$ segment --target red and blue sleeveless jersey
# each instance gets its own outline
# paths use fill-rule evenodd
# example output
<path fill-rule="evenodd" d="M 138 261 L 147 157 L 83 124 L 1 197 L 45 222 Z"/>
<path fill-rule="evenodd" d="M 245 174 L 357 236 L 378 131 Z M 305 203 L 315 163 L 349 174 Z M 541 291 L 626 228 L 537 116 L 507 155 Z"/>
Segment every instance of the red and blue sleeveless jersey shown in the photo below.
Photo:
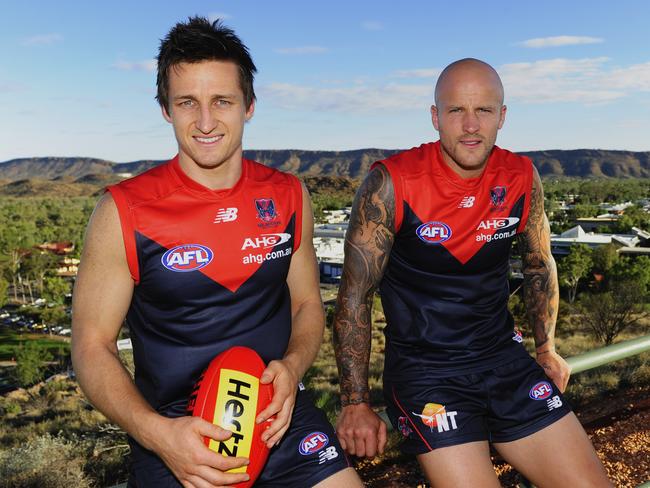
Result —
<path fill-rule="evenodd" d="M 526 353 L 507 307 L 509 292 L 509 259 L 513 238 L 524 230 L 528 217 L 532 184 L 532 161 L 494 146 L 481 177 L 463 179 L 444 162 L 439 142 L 425 144 L 378 162 L 389 171 L 394 186 L 395 202 L 395 239 L 380 287 L 380 294 L 387 322 L 385 332 L 387 343 L 384 375 L 392 380 L 420 374 L 443 376 L 486 370 Z"/>
<path fill-rule="evenodd" d="M 126 319 L 133 344 L 136 385 L 150 404 L 167 417 L 183 415 L 193 384 L 213 357 L 232 346 L 246 346 L 256 350 L 266 362 L 284 356 L 291 331 L 291 304 L 286 280 L 292 255 L 300 245 L 302 214 L 302 188 L 297 178 L 246 159 L 242 161 L 242 174 L 235 186 L 224 190 L 211 190 L 194 181 L 183 172 L 176 159 L 108 188 L 118 208 L 129 269 L 136 285 Z"/>

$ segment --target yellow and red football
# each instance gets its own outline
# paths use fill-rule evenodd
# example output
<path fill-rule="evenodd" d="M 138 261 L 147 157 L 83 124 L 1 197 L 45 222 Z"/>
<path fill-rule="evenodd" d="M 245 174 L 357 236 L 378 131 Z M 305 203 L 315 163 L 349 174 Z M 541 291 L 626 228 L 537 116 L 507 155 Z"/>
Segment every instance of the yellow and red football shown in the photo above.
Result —
<path fill-rule="evenodd" d="M 273 396 L 272 384 L 261 384 L 259 380 L 266 367 L 265 363 L 255 351 L 249 348 L 237 346 L 224 351 L 212 360 L 197 382 L 190 398 L 187 409 L 191 415 L 200 417 L 216 425 L 232 431 L 232 436 L 223 442 L 205 437 L 204 442 L 212 450 L 225 456 L 237 456 L 249 458 L 250 464 L 228 471 L 234 473 L 246 473 L 251 477 L 248 482 L 232 485 L 241 488 L 247 488 L 253 485 L 263 468 L 270 452 L 261 439 L 261 434 L 268 426 L 267 421 L 256 425 L 255 420 L 258 414 L 268 406 Z"/>

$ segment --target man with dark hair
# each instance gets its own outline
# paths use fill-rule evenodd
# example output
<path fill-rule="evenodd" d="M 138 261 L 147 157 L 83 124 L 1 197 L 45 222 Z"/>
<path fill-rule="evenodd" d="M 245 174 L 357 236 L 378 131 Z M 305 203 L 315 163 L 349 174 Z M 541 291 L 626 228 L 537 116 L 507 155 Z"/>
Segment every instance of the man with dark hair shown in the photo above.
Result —
<path fill-rule="evenodd" d="M 131 486 L 176 486 L 197 487 L 231 485 L 247 480 L 249 475 L 230 471 L 248 464 L 247 458 L 222 456 L 205 447 L 203 437 L 226 441 L 233 433 L 199 418 L 186 416 L 186 406 L 195 381 L 213 357 L 235 345 L 255 349 L 268 365 L 259 381 L 273 384 L 274 394 L 270 405 L 257 416 L 257 423 L 270 422 L 261 438 L 272 450 L 256 486 L 362 486 L 349 464 L 324 413 L 315 407 L 299 382 L 320 348 L 324 323 L 312 237 L 313 221 L 308 193 L 297 178 L 242 158 L 243 125 L 253 116 L 255 101 L 253 80 L 256 69 L 246 47 L 230 29 L 197 17 L 176 25 L 162 42 L 158 59 L 158 98 L 164 118 L 173 126 L 179 153 L 171 161 L 111 187 L 99 202 L 90 220 L 73 300 L 73 360 L 79 383 L 91 401 L 129 434 L 133 460 L 129 482 Z M 135 366 L 135 384 L 119 360 L 115 342 L 125 317 L 131 333 Z"/>
<path fill-rule="evenodd" d="M 344 266 L 334 325 L 335 345 L 340 375 L 342 412 L 337 426 L 340 442 L 349 454 L 371 457 L 385 448 L 387 428 L 369 406 L 368 364 L 371 341 L 370 309 L 375 288 L 379 288 L 387 321 L 384 375 L 384 395 L 391 422 L 404 438 L 403 451 L 415 455 L 433 487 L 500 486 L 490 460 L 489 441 L 507 461 L 539 487 L 598 487 L 611 486 L 590 441 L 563 396 L 571 370 L 554 349 L 554 331 L 558 306 L 558 287 L 540 178 L 530 160 L 494 146 L 497 134 L 505 120 L 502 83 L 494 68 L 477 59 L 463 59 L 448 66 L 440 75 L 435 90 L 435 105 L 431 107 L 432 121 L 441 139 L 376 162 L 356 195 L 346 239 Z M 536 345 L 536 361 L 528 355 L 507 308 L 510 245 L 517 235 L 521 246 L 525 301 Z"/>

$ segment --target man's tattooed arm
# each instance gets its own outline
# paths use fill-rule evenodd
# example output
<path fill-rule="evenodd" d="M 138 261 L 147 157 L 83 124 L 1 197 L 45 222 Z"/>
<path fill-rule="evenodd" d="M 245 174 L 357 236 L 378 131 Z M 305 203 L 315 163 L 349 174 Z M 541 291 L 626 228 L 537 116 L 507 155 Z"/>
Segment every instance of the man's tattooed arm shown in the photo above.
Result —
<path fill-rule="evenodd" d="M 519 241 L 522 260 L 522 265 L 524 277 L 524 298 L 528 318 L 533 330 L 537 356 L 554 350 L 554 334 L 559 302 L 558 280 L 555 261 L 551 253 L 550 234 L 550 226 L 544 210 L 544 200 L 542 184 L 537 170 L 533 167 L 533 182 L 529 215 L 525 230 Z"/>
<path fill-rule="evenodd" d="M 382 278 L 394 239 L 395 201 L 393 185 L 389 174 L 384 166 L 379 165 L 371 171 L 357 192 L 353 205 L 350 221 L 345 240 L 345 257 L 341 282 L 337 300 L 334 323 L 334 344 L 340 379 L 341 401 L 342 406 L 369 402 L 368 373 L 371 342 L 371 310 L 373 294 Z"/>

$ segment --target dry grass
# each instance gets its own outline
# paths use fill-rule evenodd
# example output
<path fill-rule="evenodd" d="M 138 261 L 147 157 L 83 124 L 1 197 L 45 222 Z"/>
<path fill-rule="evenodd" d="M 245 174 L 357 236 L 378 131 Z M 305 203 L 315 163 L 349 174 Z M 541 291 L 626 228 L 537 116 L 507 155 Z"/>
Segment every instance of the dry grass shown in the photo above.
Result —
<path fill-rule="evenodd" d="M 27 390 L 17 390 L 0 398 L 0 486 L 37 486 L 41 487 L 74 486 L 80 488 L 95 486 L 108 486 L 124 481 L 127 476 L 127 460 L 126 435 L 108 423 L 106 418 L 86 402 L 75 381 L 62 377 L 48 383 L 42 383 Z M 575 407 L 595 401 L 620 388 L 632 385 L 650 384 L 650 352 L 574 376 L 571 381 L 567 396 Z M 312 392 L 317 404 L 326 411 L 330 420 L 335 424 L 339 409 L 338 404 L 339 387 L 330 326 L 327 326 L 320 353 L 304 380 Z M 376 299 L 373 314 L 372 349 L 369 374 L 372 404 L 379 409 L 383 409 L 382 376 L 385 341 L 383 331 L 385 320 L 380 305 Z M 580 317 L 565 314 L 558 323 L 557 346 L 560 353 L 567 357 L 600 347 L 580 324 Z M 399 451 L 400 436 L 394 432 L 389 436 L 389 444 L 384 455 L 372 461 L 359 462 L 357 467 L 367 474 L 379 465 L 401 465 L 406 461 Z M 625 340 L 650 332 L 650 322 L 646 322 L 620 336 L 619 340 Z M 126 350 L 120 354 L 128 369 L 133 371 L 132 354 Z M 527 347 L 532 350 L 531 334 L 524 332 Z M 377 480 L 378 486 L 388 486 Z"/>

